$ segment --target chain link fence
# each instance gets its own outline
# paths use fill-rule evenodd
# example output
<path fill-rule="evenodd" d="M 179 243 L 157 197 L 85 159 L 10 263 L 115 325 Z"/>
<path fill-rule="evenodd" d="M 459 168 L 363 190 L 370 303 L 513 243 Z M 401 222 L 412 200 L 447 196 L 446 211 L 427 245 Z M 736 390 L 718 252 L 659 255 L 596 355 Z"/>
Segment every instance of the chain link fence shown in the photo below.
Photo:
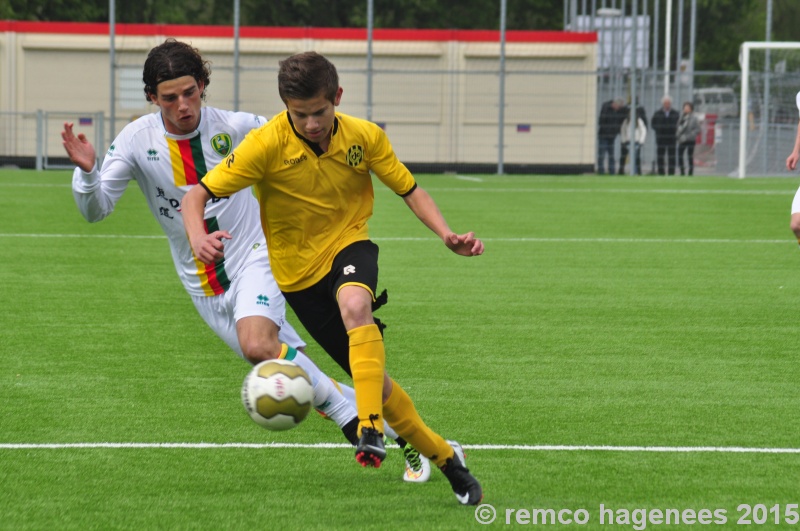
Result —
<path fill-rule="evenodd" d="M 82 133 L 94 145 L 100 157 L 105 151 L 105 124 L 107 119 L 101 112 L 83 113 L 39 110 L 35 112 L 22 112 L 18 113 L 0 112 L 0 166 L 42 170 L 51 169 L 69 169 L 73 168 L 64 151 L 60 134 L 65 122 L 73 123 L 76 133 Z"/>
<path fill-rule="evenodd" d="M 369 102 L 361 96 L 368 81 L 365 69 L 344 63 L 340 71 L 345 93 L 340 110 L 356 116 L 371 116 L 387 131 L 400 158 L 416 171 L 496 172 L 498 159 L 499 71 L 476 68 L 468 70 L 422 70 L 409 63 L 373 71 L 374 100 Z M 514 69 L 506 73 L 504 156 L 506 173 L 589 173 L 594 171 L 596 123 L 587 127 L 577 110 L 590 105 L 595 120 L 603 102 L 619 97 L 631 101 L 630 80 L 623 75 L 622 94 L 615 93 L 606 72 L 574 72 Z M 678 111 L 684 101 L 692 101 L 702 120 L 695 150 L 695 174 L 735 176 L 739 162 L 740 94 L 741 74 L 737 72 L 696 72 L 690 79 L 675 72 L 669 92 Z M 101 155 L 109 143 L 109 117 L 100 111 L 72 112 L 45 109 L 34 112 L 0 113 L 0 165 L 40 169 L 71 168 L 61 144 L 60 132 L 64 122 L 74 122 L 76 131 L 86 135 Z M 772 80 L 768 112 L 764 110 L 763 74 L 753 73 L 751 99 L 748 109 L 748 175 L 785 175 L 784 161 L 793 148 L 797 127 L 797 110 L 794 99 L 800 79 L 797 75 Z M 269 117 L 285 109 L 277 94 L 276 69 L 250 65 L 242 71 L 241 108 Z M 638 74 L 636 98 L 644 108 L 649 122 L 660 107 L 664 89 L 664 73 L 649 71 Z M 230 109 L 232 103 L 219 88 L 233 77 L 224 61 L 216 60 L 208 104 Z M 643 174 L 655 174 L 655 134 L 650 128 L 642 152 Z M 157 110 L 145 103 L 143 93 L 138 93 L 140 109 L 117 118 L 116 131 L 143 113 Z M 584 86 L 596 87 L 596 93 L 586 90 Z M 620 156 L 617 139 L 616 158 Z"/>

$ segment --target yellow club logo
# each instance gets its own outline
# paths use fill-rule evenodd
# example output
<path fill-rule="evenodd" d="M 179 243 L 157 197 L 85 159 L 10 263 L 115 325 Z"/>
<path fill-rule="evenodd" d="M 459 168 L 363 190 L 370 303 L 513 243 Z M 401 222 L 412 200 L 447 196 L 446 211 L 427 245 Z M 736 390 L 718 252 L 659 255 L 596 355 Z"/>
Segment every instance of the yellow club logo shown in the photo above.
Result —
<path fill-rule="evenodd" d="M 232 150 L 232 140 L 229 134 L 225 133 L 220 133 L 211 138 L 211 145 L 216 153 L 223 157 L 227 156 Z"/>

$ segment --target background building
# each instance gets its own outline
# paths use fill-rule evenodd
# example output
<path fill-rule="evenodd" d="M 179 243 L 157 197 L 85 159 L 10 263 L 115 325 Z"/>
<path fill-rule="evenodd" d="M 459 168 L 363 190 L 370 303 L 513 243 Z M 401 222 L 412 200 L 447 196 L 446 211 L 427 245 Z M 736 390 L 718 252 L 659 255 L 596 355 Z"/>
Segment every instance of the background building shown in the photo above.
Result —
<path fill-rule="evenodd" d="M 596 120 L 596 33 L 544 31 L 508 32 L 505 49 L 504 90 L 500 96 L 500 48 L 498 31 L 400 30 L 375 30 L 370 64 L 365 30 L 312 28 L 242 28 L 239 44 L 238 76 L 234 76 L 234 44 L 231 27 L 147 25 L 117 25 L 115 44 L 115 122 L 110 124 L 110 44 L 108 24 L 5 22 L 0 37 L 0 160 L 30 166 L 39 151 L 47 168 L 65 163 L 59 132 L 66 119 L 101 146 L 106 144 L 125 123 L 156 109 L 145 101 L 140 72 L 148 51 L 169 36 L 193 43 L 211 62 L 213 73 L 207 100 L 211 105 L 271 116 L 285 108 L 277 94 L 277 61 L 298 51 L 315 50 L 329 57 L 337 65 L 344 90 L 341 111 L 373 120 L 386 129 L 400 158 L 416 169 L 493 172 L 497 169 L 500 107 L 504 107 L 503 154 L 506 171 L 564 173 L 592 171 L 594 165 Z"/>

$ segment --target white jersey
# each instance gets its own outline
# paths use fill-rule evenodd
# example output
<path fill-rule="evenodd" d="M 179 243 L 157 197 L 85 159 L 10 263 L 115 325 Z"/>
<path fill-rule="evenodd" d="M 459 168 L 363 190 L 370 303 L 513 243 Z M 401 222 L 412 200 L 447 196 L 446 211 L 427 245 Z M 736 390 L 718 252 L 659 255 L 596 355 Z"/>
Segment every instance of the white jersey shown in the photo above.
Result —
<path fill-rule="evenodd" d="M 266 118 L 247 113 L 236 113 L 203 106 L 198 129 L 189 135 L 174 135 L 166 131 L 160 112 L 144 116 L 126 126 L 108 149 L 100 170 L 94 169 L 88 174 L 76 167 L 72 183 L 73 193 L 80 212 L 90 222 L 100 221 L 110 214 L 131 180 L 135 180 L 144 194 L 151 211 L 167 236 L 176 270 L 187 292 L 192 295 L 211 296 L 221 294 L 227 290 L 234 275 L 242 268 L 250 252 L 266 245 L 260 222 L 258 202 L 248 188 L 227 198 L 210 200 L 205 212 L 207 231 L 226 230 L 233 236 L 233 240 L 225 240 L 224 261 L 207 266 L 195 257 L 186 234 L 181 213 L 181 199 L 195 185 L 241 141 L 249 131 L 266 123 Z"/>
<path fill-rule="evenodd" d="M 792 202 L 791 213 L 792 215 L 800 213 L 800 188 L 798 188 Z M 798 110 L 800 116 L 800 92 L 798 92 L 796 96 L 796 103 Z M 797 126 L 800 128 L 800 125 Z"/>

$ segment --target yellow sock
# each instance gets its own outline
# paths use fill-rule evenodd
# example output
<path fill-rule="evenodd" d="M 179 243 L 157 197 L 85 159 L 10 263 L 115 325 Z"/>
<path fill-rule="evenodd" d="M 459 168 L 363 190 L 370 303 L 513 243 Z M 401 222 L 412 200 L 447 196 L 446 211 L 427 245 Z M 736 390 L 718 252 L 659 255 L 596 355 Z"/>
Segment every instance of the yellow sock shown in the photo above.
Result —
<path fill-rule="evenodd" d="M 359 419 L 358 434 L 360 438 L 362 427 L 374 428 L 383 433 L 383 415 L 382 394 L 385 364 L 385 353 L 383 339 L 377 326 L 373 324 L 356 328 L 348 331 L 349 339 L 349 358 L 356 398 L 356 407 Z"/>
<path fill-rule="evenodd" d="M 392 381 L 392 392 L 383 407 L 385 417 L 390 426 L 403 438 L 409 442 L 413 447 L 440 467 L 445 465 L 446 460 L 453 457 L 453 449 L 442 437 L 431 430 L 423 421 L 419 415 L 410 397 L 396 382 Z"/>

